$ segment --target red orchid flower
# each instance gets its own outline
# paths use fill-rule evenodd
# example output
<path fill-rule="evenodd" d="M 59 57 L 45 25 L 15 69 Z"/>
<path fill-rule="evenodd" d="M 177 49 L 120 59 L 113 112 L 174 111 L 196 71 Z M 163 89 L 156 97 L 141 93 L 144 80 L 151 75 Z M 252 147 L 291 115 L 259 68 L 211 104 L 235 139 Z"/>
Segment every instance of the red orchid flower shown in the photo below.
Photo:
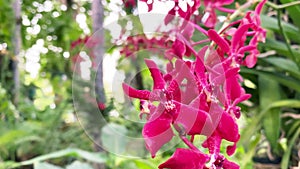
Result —
<path fill-rule="evenodd" d="M 166 168 L 175 169 L 239 169 L 238 165 L 226 159 L 220 152 L 221 144 L 223 139 L 233 143 L 226 150 L 227 155 L 232 155 L 236 149 L 237 143 L 240 138 L 239 129 L 236 120 L 241 116 L 239 103 L 248 99 L 252 96 L 247 94 L 240 84 L 243 80 L 239 73 L 241 64 L 252 68 L 256 63 L 258 53 L 257 44 L 264 41 L 266 33 L 260 24 L 260 13 L 266 0 L 259 3 L 254 11 L 250 11 L 241 19 L 232 23 L 219 33 L 215 29 L 206 30 L 194 23 L 183 22 L 180 27 L 170 31 L 175 34 L 175 40 L 168 38 L 147 38 L 146 36 L 128 37 L 128 45 L 133 47 L 124 48 L 123 53 L 127 56 L 141 49 L 163 48 L 167 49 L 164 54 L 167 60 L 166 73 L 162 73 L 153 60 L 144 59 L 153 80 L 153 90 L 137 90 L 124 83 L 123 88 L 125 94 L 132 98 L 140 99 L 141 118 L 145 114 L 147 120 L 142 132 L 147 148 L 154 157 L 161 147 L 170 141 L 176 133 L 190 149 L 177 149 L 170 159 L 159 166 L 160 169 Z M 214 27 L 217 21 L 216 10 L 230 13 L 235 11 L 222 6 L 231 4 L 234 0 L 204 0 L 205 14 L 202 19 L 207 27 Z M 200 6 L 200 0 L 186 4 L 186 10 L 181 9 L 179 0 L 174 0 L 174 6 L 165 19 L 166 25 L 177 15 L 188 20 Z M 206 136 L 206 141 L 202 144 L 202 148 L 207 148 L 209 153 L 205 154 L 192 144 L 195 135 L 201 135 Z M 193 42 L 192 38 L 195 30 L 207 36 L 209 39 Z M 202 48 L 198 53 L 193 46 L 206 42 L 212 41 L 211 45 Z M 153 7 L 154 0 L 140 0 L 147 3 L 149 12 Z"/>
<path fill-rule="evenodd" d="M 210 159 L 209 158 L 206 154 L 201 153 L 200 151 L 196 151 L 188 149 L 178 148 L 172 156 L 172 157 L 165 162 L 159 165 L 159 169 L 169 168 L 172 169 L 203 169 L 205 166 L 206 161 Z"/>
<path fill-rule="evenodd" d="M 190 134 L 195 134 L 208 133 L 207 130 L 211 128 L 211 122 L 208 114 L 204 111 L 198 109 L 199 105 L 198 98 L 191 102 L 189 101 L 191 100 L 190 96 L 182 95 L 178 83 L 180 84 L 185 76 L 181 75 L 188 72 L 183 71 L 178 74 L 171 82 L 166 82 L 163 77 L 157 66 L 153 61 L 149 60 L 145 60 L 146 63 L 151 73 L 153 80 L 153 91 L 151 92 L 147 90 L 136 90 L 125 84 L 123 84 L 123 89 L 126 94 L 131 97 L 145 100 L 154 101 L 159 101 L 160 103 L 157 107 L 153 106 L 150 110 L 148 120 L 143 129 L 143 136 L 144 136 L 147 149 L 151 152 L 153 158 L 160 147 L 171 140 L 174 135 L 171 126 L 173 125 L 176 127 L 181 126 L 184 128 L 176 128 L 179 130 L 184 130 L 183 132 Z M 179 64 L 177 64 L 177 69 L 179 69 Z M 204 132 L 204 125 L 206 129 Z M 181 67 L 180 70 L 184 70 Z M 195 97 L 198 95 L 194 95 Z M 190 104 L 183 104 L 188 103 Z"/>
<path fill-rule="evenodd" d="M 212 28 L 216 25 L 217 21 L 217 16 L 215 10 L 219 10 L 225 12 L 232 13 L 234 10 L 223 8 L 222 6 L 226 5 L 230 5 L 235 0 L 204 0 L 205 12 L 206 12 L 202 18 L 202 20 L 203 24 L 207 27 Z"/>

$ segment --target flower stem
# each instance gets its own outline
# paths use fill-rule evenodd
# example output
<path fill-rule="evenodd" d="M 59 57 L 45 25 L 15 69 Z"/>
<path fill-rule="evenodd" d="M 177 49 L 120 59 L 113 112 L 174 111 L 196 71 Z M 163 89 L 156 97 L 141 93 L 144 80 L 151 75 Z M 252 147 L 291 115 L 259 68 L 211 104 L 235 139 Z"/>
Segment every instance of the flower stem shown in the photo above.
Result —
<path fill-rule="evenodd" d="M 277 10 L 278 10 L 291 7 L 298 5 L 300 5 L 300 1 L 296 1 L 284 4 L 278 5 L 268 1 L 267 0 L 266 5 L 268 5 L 268 6 L 273 8 Z"/>
<path fill-rule="evenodd" d="M 202 40 L 195 42 L 190 45 L 194 46 L 199 45 L 205 43 L 210 42 L 210 39 L 205 39 L 203 40 Z"/>
<path fill-rule="evenodd" d="M 218 33 L 220 34 L 220 31 L 221 33 L 223 29 L 224 30 L 227 26 L 228 28 L 228 26 L 232 20 L 233 20 L 242 13 L 254 3 L 254 2 L 255 1 L 252 0 L 248 1 L 237 9 L 234 13 L 232 13 L 224 23 L 221 28 Z"/>
<path fill-rule="evenodd" d="M 291 55 L 293 60 L 297 63 L 297 64 L 300 69 L 300 64 L 298 59 L 295 56 L 292 50 L 290 45 L 290 41 L 287 36 L 283 29 L 283 27 L 281 21 L 281 10 L 279 9 L 277 9 L 277 17 L 279 30 L 283 37 L 285 41 L 286 46 L 288 50 Z"/>
<path fill-rule="evenodd" d="M 190 23 L 193 27 L 194 25 L 194 29 L 195 28 L 200 32 L 207 36 L 208 35 L 207 31 L 198 25 L 192 22 L 189 22 L 189 25 Z"/>
<path fill-rule="evenodd" d="M 193 142 L 192 144 L 185 136 L 180 135 L 181 140 L 191 149 L 195 151 L 199 151 L 199 150 L 194 144 L 193 146 Z"/>

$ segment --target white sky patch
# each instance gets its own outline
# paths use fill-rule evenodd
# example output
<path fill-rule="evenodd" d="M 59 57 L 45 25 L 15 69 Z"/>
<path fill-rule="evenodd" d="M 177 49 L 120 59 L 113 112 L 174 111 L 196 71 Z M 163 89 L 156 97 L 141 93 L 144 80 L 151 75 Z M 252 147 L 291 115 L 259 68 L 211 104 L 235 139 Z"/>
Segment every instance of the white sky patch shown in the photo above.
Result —
<path fill-rule="evenodd" d="M 52 1 L 47 0 L 47 2 L 46 0 L 43 4 L 45 13 L 46 12 L 48 12 L 52 11 L 53 7 L 53 5 Z"/>
<path fill-rule="evenodd" d="M 60 13 L 56 11 L 55 10 L 52 14 L 53 17 L 56 18 L 60 16 Z"/>
<path fill-rule="evenodd" d="M 48 49 L 54 52 L 55 53 L 60 53 L 64 50 L 60 47 L 59 47 L 52 45 L 48 45 Z M 56 40 L 54 38 L 53 36 L 53 40 Z"/>
<path fill-rule="evenodd" d="M 125 97 L 124 92 L 122 86 L 123 81 L 124 83 L 125 77 L 125 72 L 121 70 L 119 70 L 115 72 L 113 76 L 113 81 L 111 89 L 112 89 L 112 94 L 114 99 L 115 99 L 117 103 L 124 103 L 125 100 L 124 95 Z"/>
<path fill-rule="evenodd" d="M 124 96 L 122 86 L 122 84 L 125 78 L 125 75 L 123 71 L 121 70 L 117 70 L 116 68 L 119 57 L 120 59 L 120 55 L 119 51 L 115 51 L 111 54 L 106 54 L 104 55 L 103 66 L 103 75 L 104 87 L 106 90 L 106 95 L 115 99 L 119 103 L 123 103 L 124 101 Z"/>
<path fill-rule="evenodd" d="M 108 4 L 105 1 L 106 7 L 107 5 L 109 9 L 113 11 L 111 12 L 109 12 L 107 16 L 104 18 L 104 22 L 103 24 L 105 28 L 106 29 L 110 31 L 110 35 L 112 36 L 112 41 L 113 41 L 120 38 L 122 27 L 118 24 L 119 14 L 122 13 L 122 8 L 121 8 L 120 4 L 124 3 L 121 1 L 123 0 L 111 0 Z M 122 14 L 120 15 L 124 16 Z"/>
<path fill-rule="evenodd" d="M 185 12 L 187 11 L 187 2 L 185 1 L 179 0 L 179 2 L 178 6 Z"/>
<path fill-rule="evenodd" d="M 0 44 L 0 51 L 6 49 L 7 47 L 7 43 L 4 43 Z"/>
<path fill-rule="evenodd" d="M 112 117 L 117 117 L 115 118 L 119 117 L 120 113 L 115 110 L 113 110 L 109 112 L 109 115 Z"/>
<path fill-rule="evenodd" d="M 39 3 L 35 1 L 34 3 L 33 1 L 33 7 L 34 5 L 37 9 L 37 12 L 49 12 L 53 10 L 54 6 L 52 2 L 53 1 L 47 0 L 43 3 L 44 4 Z"/>
<path fill-rule="evenodd" d="M 34 45 L 25 52 L 25 60 L 26 58 L 25 65 L 25 70 L 29 73 L 32 78 L 36 78 L 39 72 L 39 70 L 41 66 L 39 62 L 40 60 L 40 55 L 42 54 L 46 54 L 48 51 L 48 49 L 44 47 L 44 40 L 42 39 L 38 39 Z"/>
<path fill-rule="evenodd" d="M 55 103 L 53 103 L 49 105 L 50 109 L 55 109 L 56 107 Z"/>
<path fill-rule="evenodd" d="M 80 25 L 79 26 L 87 36 L 88 33 L 89 35 L 91 31 L 90 30 L 86 22 L 87 18 L 85 14 L 84 13 L 81 13 L 77 14 L 76 18 L 76 22 Z"/>
<path fill-rule="evenodd" d="M 148 12 L 148 7 L 146 3 L 138 1 L 138 11 L 140 20 L 143 26 L 144 31 L 146 34 L 156 32 L 157 28 L 160 26 L 162 26 L 161 23 L 164 23 L 165 16 L 168 14 L 169 10 L 171 10 L 174 6 L 174 2 L 172 1 L 161 2 L 161 1 L 154 0 L 153 7 L 152 11 Z"/>
<path fill-rule="evenodd" d="M 25 26 L 30 26 L 30 20 L 29 20 L 27 15 L 23 15 L 22 18 L 22 24 Z"/>
<path fill-rule="evenodd" d="M 92 63 L 89 56 L 88 55 L 85 51 L 81 51 L 79 55 L 80 55 L 80 57 L 85 61 L 80 62 L 80 71 L 82 72 L 80 72 L 82 79 L 86 80 L 90 80 L 91 76 L 91 70 L 90 70 L 92 66 Z"/>
<path fill-rule="evenodd" d="M 63 57 L 67 59 L 68 58 L 70 57 L 70 53 L 68 52 L 64 52 L 63 55 Z"/>
<path fill-rule="evenodd" d="M 66 11 L 67 10 L 67 6 L 63 4 L 60 6 L 60 8 L 62 11 Z"/>

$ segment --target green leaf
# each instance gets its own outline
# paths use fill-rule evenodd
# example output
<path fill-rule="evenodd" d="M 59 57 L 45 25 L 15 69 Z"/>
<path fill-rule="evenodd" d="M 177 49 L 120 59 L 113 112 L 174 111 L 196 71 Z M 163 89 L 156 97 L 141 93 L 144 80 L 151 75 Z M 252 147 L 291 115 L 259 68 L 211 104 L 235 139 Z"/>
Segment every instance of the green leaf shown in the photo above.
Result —
<path fill-rule="evenodd" d="M 263 60 L 279 68 L 288 72 L 295 77 L 299 79 L 300 79 L 300 74 L 299 69 L 296 63 L 291 60 L 283 58 L 275 57 L 267 57 L 269 58 L 264 58 Z"/>
<path fill-rule="evenodd" d="M 11 168 L 19 167 L 19 164 L 17 162 L 11 161 L 4 161 L 6 162 L 1 162 L 0 165 L 0 169 L 13 169 Z"/>
<path fill-rule="evenodd" d="M 101 136 L 101 140 L 104 147 L 107 151 L 118 154 L 121 154 L 125 152 L 125 149 L 127 144 L 127 140 L 126 133 L 128 132 L 126 128 L 126 127 L 113 123 L 109 123 L 102 128 Z"/>
<path fill-rule="evenodd" d="M 257 135 L 253 138 L 255 139 L 251 139 L 249 144 L 247 144 L 247 152 L 244 156 L 243 160 L 241 162 L 241 168 L 246 168 L 246 167 L 249 163 L 250 161 L 251 163 L 252 158 L 254 155 L 256 151 L 256 148 L 258 144 L 260 141 L 261 135 L 259 134 L 255 134 Z"/>
<path fill-rule="evenodd" d="M 278 145 L 278 140 L 280 136 L 281 120 L 281 116 L 280 118 L 281 113 L 279 108 L 272 108 L 274 109 L 269 109 L 265 114 L 263 120 L 262 118 L 263 126 L 265 133 L 265 135 L 275 153 L 279 154 Z M 280 100 L 281 96 L 280 94 L 281 90 L 280 86 L 279 85 L 275 80 L 271 79 L 266 76 L 260 74 L 259 77 L 259 93 L 260 109 L 262 109 L 266 106 L 271 104 L 276 101 Z"/>
<path fill-rule="evenodd" d="M 298 128 L 298 129 L 293 136 L 291 140 L 288 144 L 289 145 L 287 150 L 284 154 L 281 162 L 281 168 L 284 169 L 288 169 L 289 161 L 293 146 L 294 146 L 296 141 L 299 137 L 300 133 L 300 128 Z"/>
<path fill-rule="evenodd" d="M 277 108 L 285 107 L 294 108 L 300 108 L 300 100 L 286 99 L 288 100 L 282 100 L 271 103 L 273 104 L 265 105 L 266 107 L 251 121 L 251 124 L 246 127 L 242 132 L 240 142 L 244 144 L 248 144 L 249 141 L 254 132 L 257 131 L 260 126 L 261 119 L 262 120 L 265 116 L 265 115 L 270 109 Z"/>
<path fill-rule="evenodd" d="M 296 121 L 295 121 L 289 129 L 287 133 L 286 137 L 289 138 L 292 136 L 292 133 L 293 135 L 300 126 L 300 120 Z"/>
<path fill-rule="evenodd" d="M 80 157 L 89 161 L 97 163 L 103 163 L 107 160 L 106 159 L 102 153 L 94 153 L 88 152 L 83 150 L 70 148 L 70 149 L 61 150 L 56 152 L 51 153 L 39 156 L 34 158 L 20 163 L 20 165 L 29 165 L 39 162 L 51 159 L 63 157 L 69 156 L 76 157 Z"/>
<path fill-rule="evenodd" d="M 289 15 L 288 15 L 292 20 L 295 26 L 296 25 L 299 29 L 300 27 L 300 22 L 299 18 L 300 14 L 300 6 L 298 5 L 299 6 L 295 6 L 287 8 L 285 9 L 287 10 Z M 284 4 L 287 3 L 294 2 L 294 0 L 280 0 L 280 2 Z"/>
<path fill-rule="evenodd" d="M 21 139 L 28 134 L 25 131 L 21 130 L 11 130 L 0 136 L 0 147 L 5 146 L 7 146 L 7 144 L 15 143 L 17 140 Z"/>
<path fill-rule="evenodd" d="M 273 50 L 275 50 L 277 54 L 287 57 L 292 60 L 293 58 L 293 57 L 289 51 L 285 43 L 281 42 L 278 41 L 273 39 L 267 38 L 266 41 L 266 43 L 260 43 L 259 45 L 267 48 Z M 292 50 L 293 54 L 297 56 L 298 55 L 300 55 L 300 51 L 298 50 L 296 50 L 292 48 Z"/>
<path fill-rule="evenodd" d="M 66 165 L 66 169 L 92 169 L 94 168 L 87 163 L 85 163 L 78 161 L 74 161 L 73 163 L 67 166 Z"/>
<path fill-rule="evenodd" d="M 299 29 L 293 25 L 286 22 L 282 22 L 282 26 L 284 31 L 290 40 L 300 43 Z M 261 15 L 261 19 L 262 27 L 269 30 L 273 31 L 277 33 L 280 33 L 280 30 L 278 25 L 277 20 L 276 18 L 264 15 Z"/>
<path fill-rule="evenodd" d="M 300 81 L 295 79 L 279 73 L 277 72 L 272 72 L 260 70 L 250 69 L 245 68 L 241 68 L 241 73 L 246 73 L 259 75 L 263 75 L 271 79 L 275 80 L 279 83 L 289 88 L 296 90 L 298 92 L 300 92 Z"/>
<path fill-rule="evenodd" d="M 38 162 L 34 164 L 34 169 L 64 169 L 60 167 L 46 162 Z"/>
<path fill-rule="evenodd" d="M 156 166 L 147 160 L 144 160 L 140 159 L 138 160 L 134 160 L 135 163 L 138 168 L 145 169 L 155 169 L 158 167 Z"/>

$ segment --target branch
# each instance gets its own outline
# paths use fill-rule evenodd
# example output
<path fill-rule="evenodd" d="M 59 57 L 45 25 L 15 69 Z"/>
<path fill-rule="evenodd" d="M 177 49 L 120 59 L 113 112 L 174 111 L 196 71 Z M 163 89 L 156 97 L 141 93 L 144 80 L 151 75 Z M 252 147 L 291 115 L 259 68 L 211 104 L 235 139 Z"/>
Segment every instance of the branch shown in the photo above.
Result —
<path fill-rule="evenodd" d="M 276 10 L 278 10 L 291 7 L 298 5 L 300 5 L 300 1 L 296 1 L 292 2 L 279 5 L 275 4 L 271 2 L 267 1 L 266 4 L 267 5 L 272 8 Z"/>
<path fill-rule="evenodd" d="M 299 60 L 296 58 L 292 50 L 290 45 L 290 41 L 287 36 L 283 29 L 283 27 L 281 21 L 281 12 L 279 8 L 277 11 L 277 19 L 280 33 L 283 35 L 285 42 L 286 46 L 294 61 L 297 63 L 298 67 L 300 66 Z"/>

